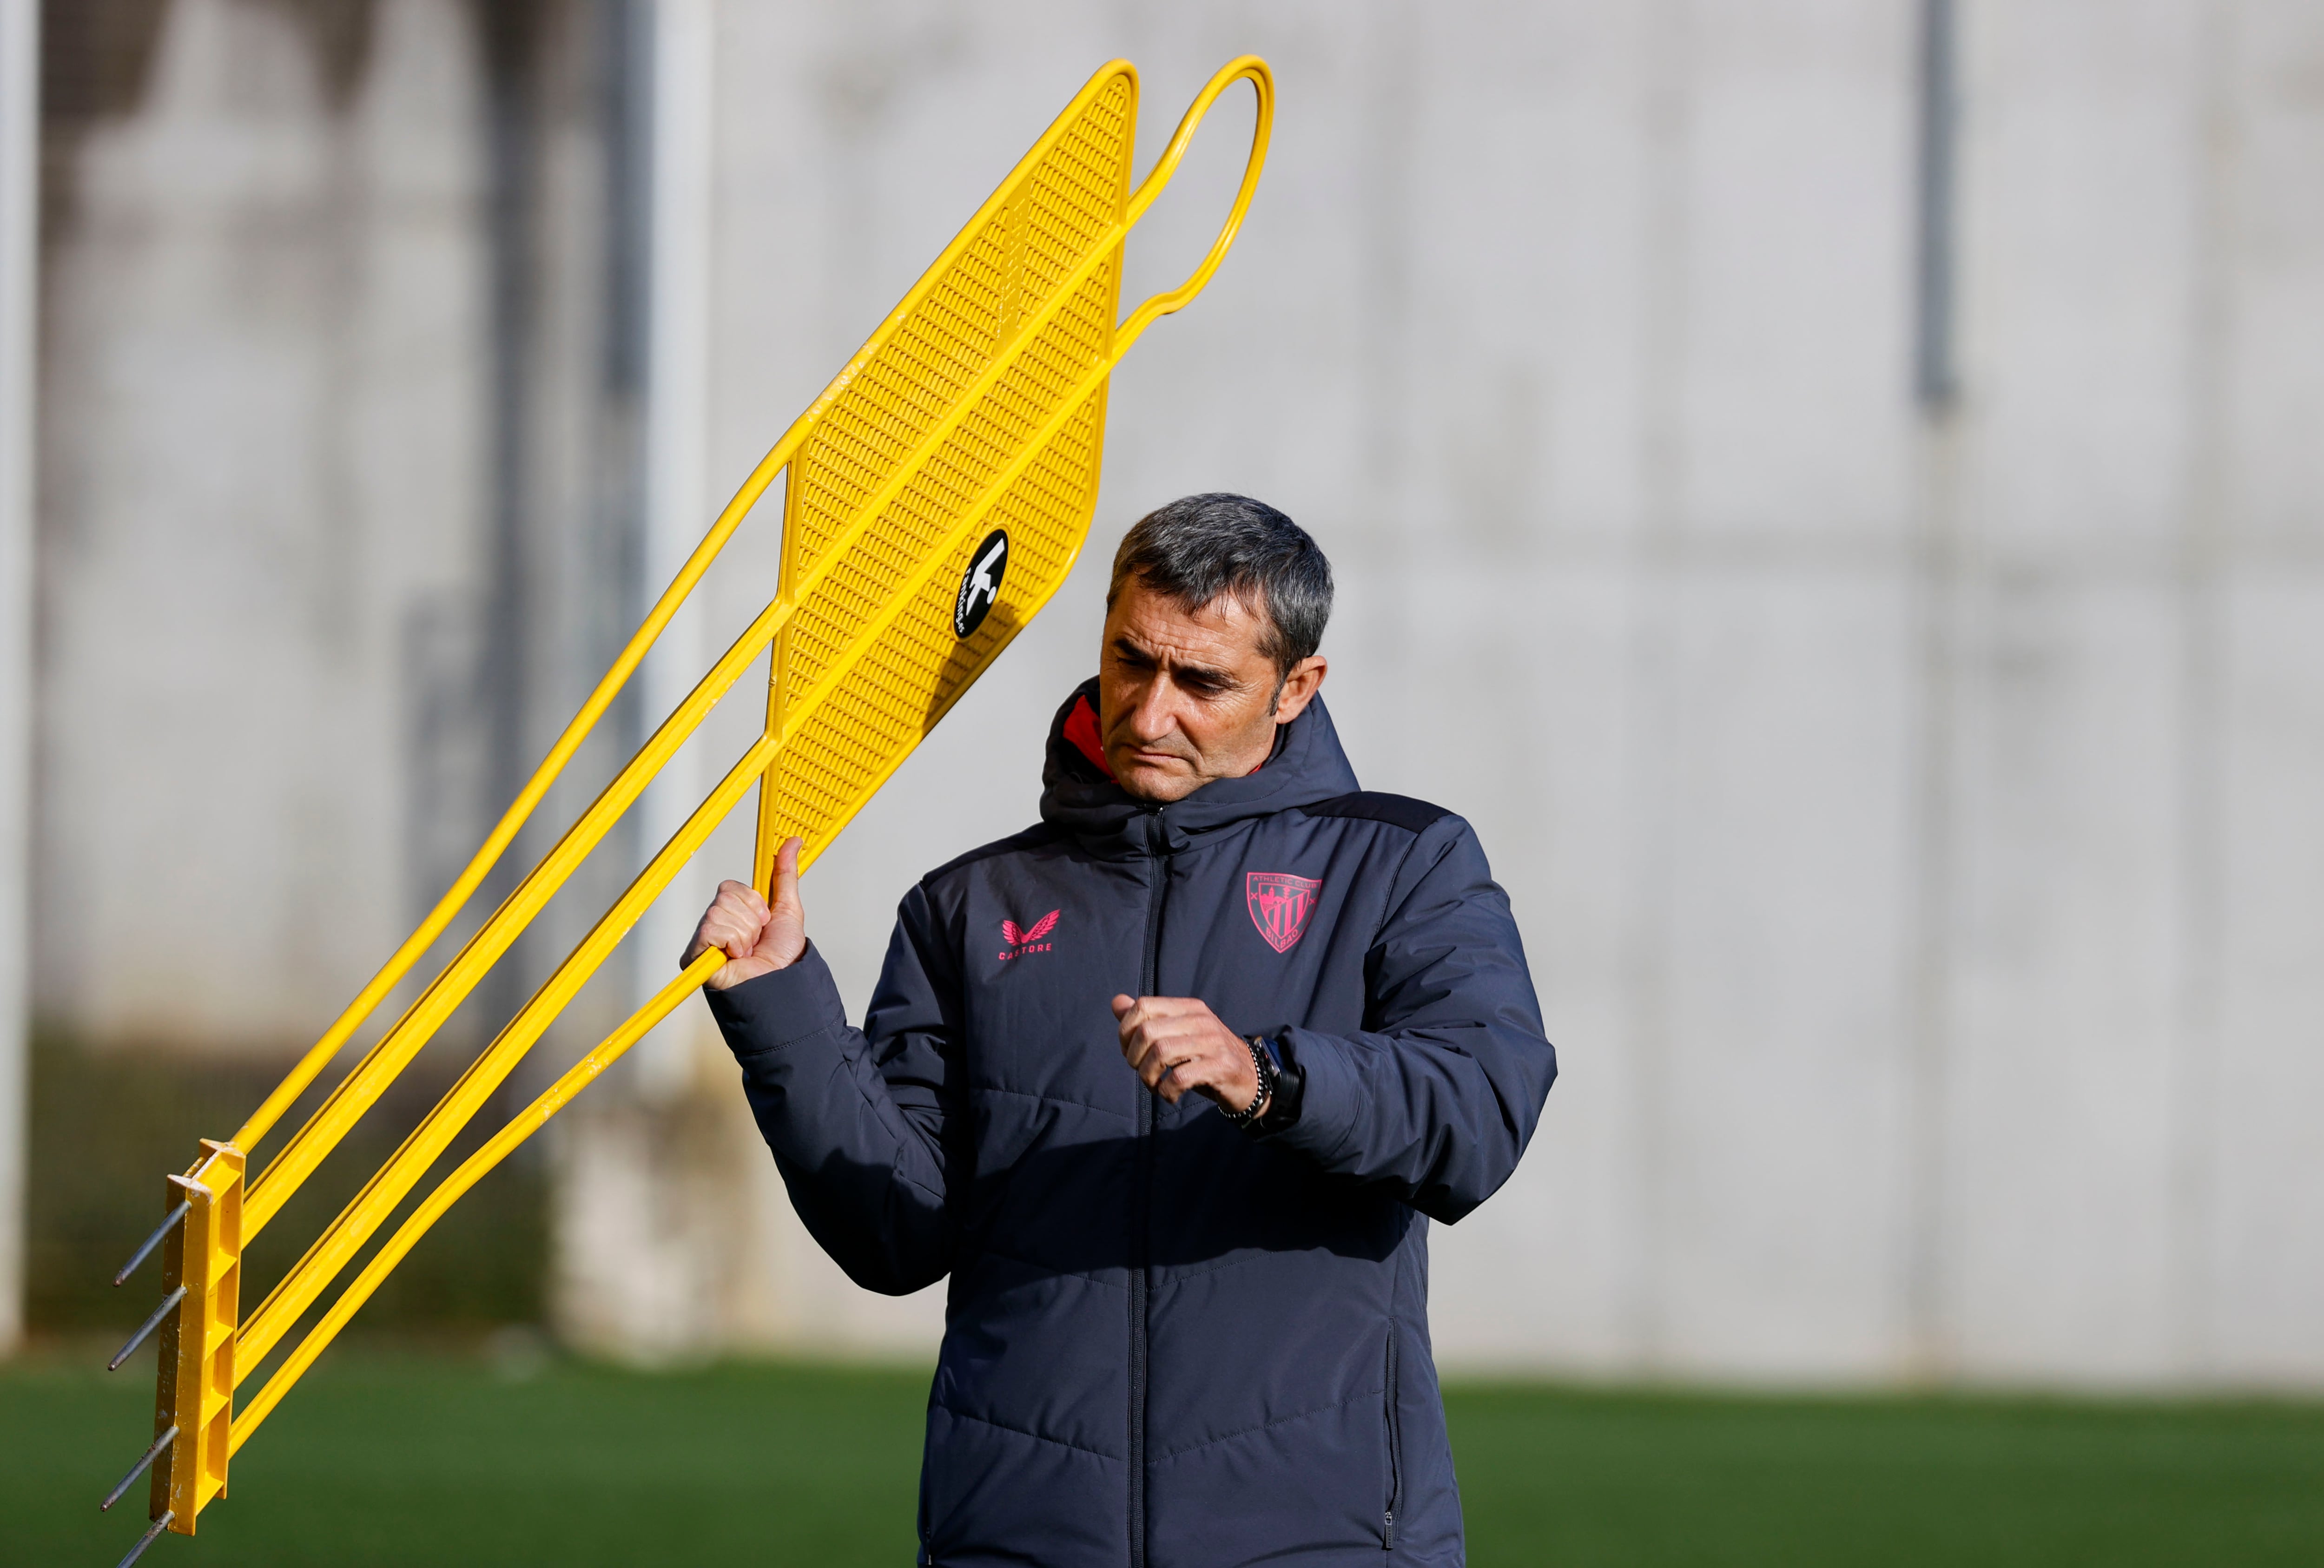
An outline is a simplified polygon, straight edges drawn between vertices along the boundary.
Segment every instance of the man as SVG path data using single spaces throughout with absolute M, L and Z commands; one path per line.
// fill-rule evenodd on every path
M 1463 1530 L 1426 1327 L 1426 1220 L 1457 1221 L 1508 1178 L 1535 1126 L 1555 1070 L 1508 904 L 1465 821 L 1416 799 L 1360 792 L 1320 700 L 1331 572 L 1315 543 L 1279 512 L 1243 497 L 1211 493 L 1173 502 L 1136 524 L 1115 557 L 1098 676 L 1069 697 L 1050 732 L 1039 826 L 934 871 L 906 896 L 864 1029 L 855 1031 L 806 931 L 792 840 L 779 853 L 772 909 L 743 883 L 724 882 L 686 955 L 724 948 L 710 1000 L 798 1212 L 818 1242 L 865 1288 L 903 1294 L 950 1275 L 945 1333 L 931 1396 L 918 1516 L 922 1563 L 1212 1568 L 1238 1563 L 1460 1563 Z

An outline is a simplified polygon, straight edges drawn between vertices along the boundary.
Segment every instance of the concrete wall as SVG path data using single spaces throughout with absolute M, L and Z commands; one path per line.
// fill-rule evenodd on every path
M 1923 7 L 1910 0 L 1121 6 L 717 4 L 715 7 L 706 468 L 715 491 L 740 479 L 1099 60 L 1126 53 L 1146 72 L 1140 146 L 1149 158 L 1211 68 L 1246 49 L 1273 60 L 1283 93 L 1268 177 L 1237 252 L 1195 306 L 1154 328 L 1115 379 L 1105 487 L 1084 569 L 809 878 L 810 918 L 853 1005 L 866 999 L 895 899 L 927 866 L 1031 819 L 1041 724 L 1093 661 L 1104 556 L 1142 510 L 1187 490 L 1240 488 L 1281 504 L 1323 540 L 1342 579 L 1327 696 L 1367 785 L 1440 799 L 1474 820 L 1517 908 L 1565 1071 L 1534 1150 L 1503 1194 L 1435 1241 L 1437 1346 L 1448 1362 L 1732 1379 L 2324 1384 L 2324 1151 L 2304 1112 L 2324 1088 L 2324 239 L 2312 195 L 2324 165 L 2324 5 L 2158 0 L 1963 0 L 1957 9 L 1956 399 L 1915 399 Z M 346 784 L 291 797 L 328 751 L 389 757 L 397 734 L 378 700 L 320 692 L 298 726 L 251 699 L 233 727 L 141 708 L 133 680 L 163 648 L 213 670 L 207 691 L 274 681 L 264 638 L 191 648 L 157 582 L 207 569 L 196 604 L 254 589 L 167 540 L 160 509 L 237 429 L 44 524 L 47 608 L 43 920 L 79 929 L 94 884 L 144 866 L 173 819 L 141 799 L 95 797 L 121 736 L 166 729 L 196 774 L 236 734 L 273 784 L 202 785 L 215 838 L 278 860 L 250 889 L 248 926 L 204 940 L 272 953 L 307 886 L 390 889 L 394 853 L 355 844 L 392 805 Z M 683 1070 L 595 1092 L 563 1142 L 566 1321 L 590 1342 L 664 1355 L 735 1342 L 926 1352 L 941 1303 L 862 1297 L 800 1235 L 696 1013 L 657 1049 Z M 1248 119 L 1235 101 L 1132 243 L 1133 294 L 1176 280 L 1224 210 Z M 361 962 L 318 979 L 249 957 L 213 1018 L 319 1024 Z M 198 387 L 125 380 L 85 394 L 70 442 L 152 430 Z M 771 591 L 772 507 L 713 580 L 703 633 L 715 647 Z M 142 982 L 115 993 L 48 948 L 42 995 L 97 1024 L 159 1015 Z M 446 370 L 430 440 L 474 463 L 474 383 Z M 226 869 L 193 857 L 144 895 L 180 918 L 211 906 Z M 311 353 L 312 323 L 263 313 L 221 334 Z M 696 746 L 701 767 L 724 766 L 753 722 L 740 700 Z M 366 903 L 349 954 L 383 952 L 399 921 Z M 705 877 L 746 863 L 741 830 L 704 856 Z M 227 0 L 180 0 L 171 12 L 260 23 Z M 284 558 L 322 548 L 285 503 Z M 107 554 L 60 530 L 82 515 L 113 531 Z M 337 600 L 353 625 L 390 600 L 369 587 Z M 93 377 L 96 339 L 50 371 Z M 383 4 L 383 30 L 442 12 Z
M 463 710 L 485 579 L 491 420 L 482 92 L 462 6 L 425 1 L 382 7 L 362 76 L 334 88 L 326 60 L 281 11 L 222 0 L 181 0 L 157 12 L 128 101 L 55 106 L 43 272 L 37 1005 L 88 1037 L 280 1049 L 318 1031 L 410 926 L 421 892 L 410 812 L 457 752 L 432 732 Z M 482 827 L 471 808 L 454 830 L 472 846 Z

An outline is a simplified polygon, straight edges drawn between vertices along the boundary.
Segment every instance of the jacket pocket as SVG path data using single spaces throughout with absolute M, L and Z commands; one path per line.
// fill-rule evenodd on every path
M 1400 1503 L 1402 1463 L 1398 1405 L 1397 1333 L 1391 1321 L 1386 1341 L 1385 1362 L 1384 1417 L 1388 1458 L 1387 1494 L 1383 1516 L 1383 1550 L 1392 1550 L 1395 1544 L 1396 1511 Z

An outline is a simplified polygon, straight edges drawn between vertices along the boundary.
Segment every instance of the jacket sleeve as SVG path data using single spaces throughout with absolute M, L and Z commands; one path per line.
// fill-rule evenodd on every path
M 1465 820 L 1447 815 L 1422 831 L 1389 888 L 1382 923 L 1367 954 L 1365 1028 L 1350 1037 L 1287 1028 L 1282 1042 L 1306 1080 L 1297 1121 L 1265 1140 L 1300 1150 L 1332 1173 L 1388 1185 L 1421 1213 L 1448 1223 L 1458 1220 L 1489 1196 L 1508 1178 L 1536 1127 L 1556 1069 L 1507 897 L 1493 881 L 1481 847 Z
M 709 996 L 711 1010 L 741 1067 L 748 1101 L 800 1218 L 815 1239 L 858 1285 L 884 1294 L 905 1295 L 942 1278 L 950 1268 L 948 1114 L 957 1085 L 957 985 L 938 938 L 925 888 L 915 888 L 903 902 L 864 1031 L 851 1028 L 829 971 L 812 945 L 796 964 Z

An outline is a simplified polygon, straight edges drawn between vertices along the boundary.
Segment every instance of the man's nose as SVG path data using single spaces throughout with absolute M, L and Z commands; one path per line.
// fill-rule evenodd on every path
M 1141 741 L 1160 740 L 1176 729 L 1175 690 L 1167 678 L 1158 677 L 1146 683 L 1131 713 L 1131 724 L 1137 738 Z

